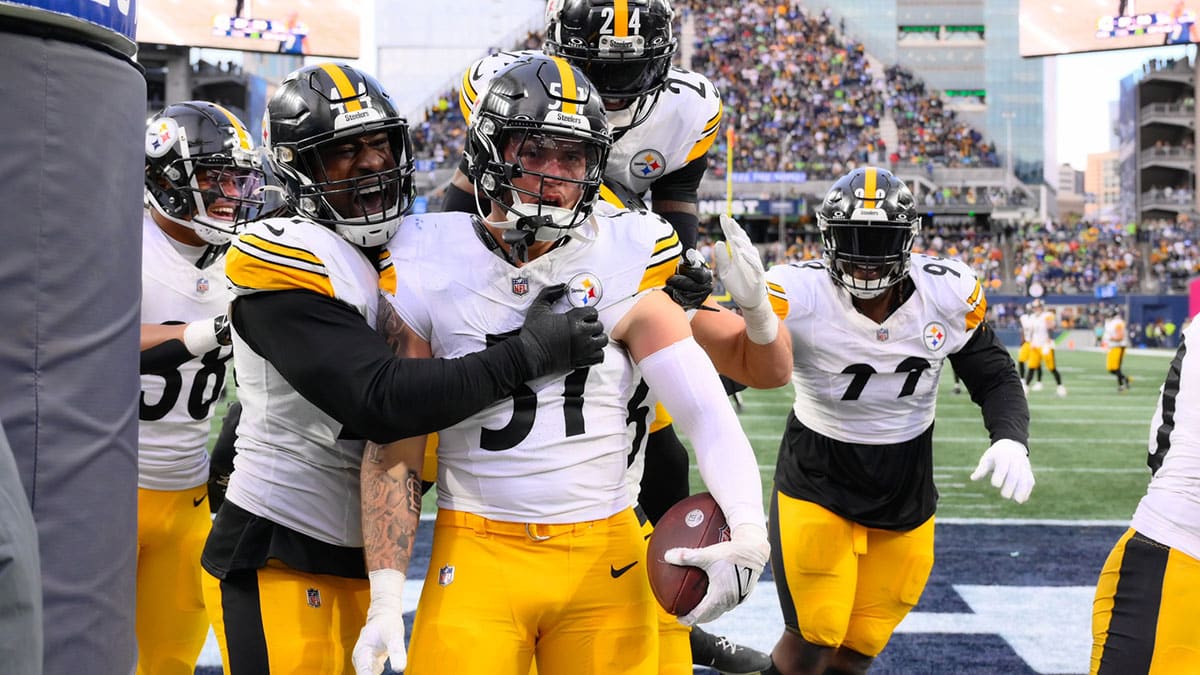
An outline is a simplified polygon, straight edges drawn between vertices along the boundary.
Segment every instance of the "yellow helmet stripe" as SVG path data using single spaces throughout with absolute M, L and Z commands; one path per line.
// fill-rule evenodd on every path
M 628 0 L 614 0 L 614 28 L 616 37 L 628 37 L 629 19 L 628 4 Z
M 864 189 L 864 207 L 869 208 L 875 208 L 876 204 L 875 196 L 877 189 L 877 172 L 875 168 L 866 168 L 864 178 L 865 182 Z
M 324 63 L 319 66 L 327 73 L 334 83 L 340 97 L 346 101 L 344 103 L 346 112 L 356 111 L 362 109 L 361 103 L 358 99 L 358 93 L 344 71 L 337 64 Z
M 552 58 L 557 67 L 562 85 L 562 97 L 564 100 L 562 106 L 562 112 L 565 114 L 577 115 L 577 106 L 574 102 L 578 97 L 574 73 L 571 67 L 565 60 L 556 56 Z
M 222 113 L 228 119 L 230 123 L 236 130 L 240 146 L 246 150 L 252 150 L 251 146 L 250 135 L 238 118 L 229 111 L 220 105 L 214 104 L 214 107 Z

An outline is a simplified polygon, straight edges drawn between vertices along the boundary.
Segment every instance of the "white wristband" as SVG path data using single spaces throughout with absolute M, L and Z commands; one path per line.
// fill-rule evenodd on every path
M 779 321 L 768 300 L 752 307 L 742 307 L 742 315 L 746 325 L 746 332 L 748 339 L 756 344 L 765 345 L 774 342 L 778 334 Z
M 182 340 L 186 349 L 195 356 L 200 356 L 220 346 L 216 335 L 213 317 L 187 324 L 185 328 Z
M 394 609 L 402 611 L 402 594 L 407 576 L 403 572 L 393 569 L 381 569 L 368 572 L 370 587 L 370 605 L 369 614 L 376 613 L 381 610 Z

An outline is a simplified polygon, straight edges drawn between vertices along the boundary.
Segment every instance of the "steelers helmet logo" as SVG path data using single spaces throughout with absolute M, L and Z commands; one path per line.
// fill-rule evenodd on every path
M 937 351 L 941 349 L 947 338 L 947 333 L 945 328 L 941 323 L 935 322 L 928 323 L 923 331 L 923 340 L 926 347 L 929 351 Z
M 172 117 L 163 117 L 146 129 L 145 147 L 146 155 L 152 157 L 162 157 L 174 147 L 181 136 L 181 132 L 177 122 Z
M 634 154 L 630 162 L 630 170 L 633 176 L 644 179 L 655 179 L 664 174 L 666 170 L 666 161 L 662 153 L 653 149 L 645 149 Z
M 600 281 L 594 274 L 584 272 L 575 276 L 567 283 L 567 295 L 568 303 L 573 307 L 595 307 L 599 302 L 603 293 Z

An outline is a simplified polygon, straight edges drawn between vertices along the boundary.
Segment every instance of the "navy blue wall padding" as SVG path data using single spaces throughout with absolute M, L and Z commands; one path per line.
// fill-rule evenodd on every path
M 4 672 L 10 675 L 41 675 L 43 637 L 41 580 L 36 529 L 25 491 L 19 479 L 15 462 L 2 425 L 0 425 L 0 662 Z
M 0 413 L 37 526 L 42 564 L 46 673 L 87 672 L 126 675 L 135 665 L 134 610 L 136 538 L 137 426 L 141 205 L 146 94 L 144 80 L 134 66 L 106 52 L 78 44 L 13 33 L 0 33 L 0 49 L 5 61 L 0 78 L 0 233 Z

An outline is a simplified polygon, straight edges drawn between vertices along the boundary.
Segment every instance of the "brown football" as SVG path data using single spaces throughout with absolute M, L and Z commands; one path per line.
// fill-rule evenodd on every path
M 665 552 L 674 548 L 699 548 L 730 540 L 730 533 L 724 514 L 710 493 L 702 492 L 688 497 L 675 504 L 660 518 L 650 538 L 647 553 L 647 572 L 652 590 L 657 600 L 666 611 L 677 616 L 686 614 L 696 607 L 707 591 L 708 579 L 704 571 L 697 567 L 668 564 L 663 558 Z

